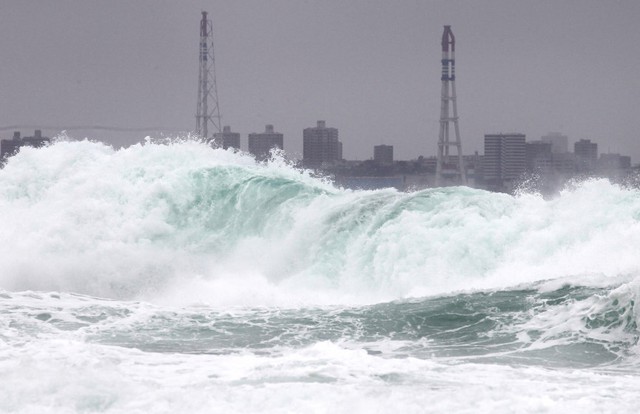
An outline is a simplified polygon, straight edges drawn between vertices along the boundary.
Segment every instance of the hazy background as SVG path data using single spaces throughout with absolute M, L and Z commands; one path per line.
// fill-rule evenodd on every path
M 285 150 L 299 156 L 302 150 L 302 130 L 322 119 L 339 130 L 346 159 L 372 158 L 374 144 L 394 144 L 396 160 L 436 154 L 440 100 L 440 41 L 444 24 L 450 24 L 456 37 L 458 103 L 464 154 L 483 151 L 484 133 L 523 132 L 530 141 L 554 130 L 568 135 L 571 143 L 583 137 L 598 142 L 600 152 L 620 152 L 640 161 L 640 1 L 542 0 L 529 1 L 493 0 L 452 1 L 305 0 L 113 0 L 109 1 L 73 0 L 0 0 L 0 128 L 0 138 L 10 138 L 12 125 L 71 127 L 79 125 L 98 125 L 123 128 L 154 127 L 187 131 L 195 129 L 200 12 L 206 9 L 213 19 L 218 90 L 223 123 L 242 135 L 243 148 L 249 132 L 261 132 L 268 122 L 284 135 Z M 146 132 L 73 131 L 69 134 L 78 138 L 89 136 L 121 145 L 144 137 Z

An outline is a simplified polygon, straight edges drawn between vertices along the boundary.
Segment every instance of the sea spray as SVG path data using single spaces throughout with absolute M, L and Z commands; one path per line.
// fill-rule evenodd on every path
M 212 148 L 201 142 L 183 140 L 162 144 L 150 142 L 119 150 L 95 142 L 57 142 L 43 149 L 24 149 L 0 171 L 0 214 L 4 220 L 0 237 L 6 247 L 0 254 L 3 270 L 0 287 L 11 290 L 61 290 L 119 299 L 138 298 L 218 304 L 367 303 L 474 289 L 490 289 L 574 275 L 597 275 L 603 278 L 640 274 L 635 247 L 640 243 L 640 193 L 602 180 L 586 181 L 550 200 L 524 193 L 516 197 L 463 187 L 440 188 L 404 193 L 395 190 L 355 191 L 340 189 L 278 159 L 260 164 L 245 154 Z
M 640 360 L 638 323 L 640 215 L 639 192 L 599 180 L 584 181 L 548 200 L 526 192 L 515 197 L 462 187 L 428 189 L 414 192 L 343 190 L 290 165 L 281 158 L 258 164 L 249 156 L 184 139 L 142 144 L 118 151 L 99 143 L 59 141 L 42 149 L 23 148 L 0 172 L 0 241 L 0 412 L 24 413 L 309 412 L 584 412 L 637 412 Z

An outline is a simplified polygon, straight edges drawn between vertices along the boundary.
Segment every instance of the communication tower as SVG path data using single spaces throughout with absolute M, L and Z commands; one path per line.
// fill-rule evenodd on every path
M 440 125 L 436 169 L 436 186 L 445 185 L 445 181 L 451 183 L 466 184 L 466 176 L 464 168 L 460 135 L 459 130 L 456 98 L 455 75 L 455 38 L 449 25 L 445 25 L 442 40 L 442 70 L 441 79 L 442 83 Z M 454 147 L 458 150 L 455 161 L 450 154 L 450 147 Z M 450 126 L 453 122 L 455 137 L 454 142 L 450 138 Z
M 209 142 L 212 138 L 209 133 L 222 132 L 221 118 L 220 114 L 216 80 L 212 21 L 207 18 L 207 12 L 203 10 L 200 25 L 199 64 L 199 72 L 198 95 L 196 121 L 196 133 Z M 211 132 L 209 126 L 211 126 L 212 131 Z

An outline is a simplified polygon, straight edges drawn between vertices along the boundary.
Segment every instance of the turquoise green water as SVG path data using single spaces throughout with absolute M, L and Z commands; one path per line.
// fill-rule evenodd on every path
M 0 170 L 0 242 L 0 412 L 366 412 L 559 412 L 579 409 L 583 412 L 634 412 L 640 403 L 638 357 L 640 192 L 601 180 L 584 181 L 548 200 L 531 193 L 515 197 L 462 187 L 431 189 L 415 192 L 345 190 L 290 166 L 279 157 L 261 165 L 245 155 L 213 149 L 197 142 L 149 143 L 117 151 L 98 143 L 61 141 L 41 150 L 25 149 Z

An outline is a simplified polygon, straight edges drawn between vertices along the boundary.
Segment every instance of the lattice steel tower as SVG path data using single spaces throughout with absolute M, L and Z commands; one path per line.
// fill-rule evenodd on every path
M 446 181 L 458 184 L 466 184 L 466 176 L 463 163 L 462 148 L 459 130 L 456 98 L 455 77 L 455 38 L 451 30 L 451 26 L 445 25 L 442 39 L 442 77 L 440 127 L 438 143 L 437 161 L 436 168 L 436 186 L 444 185 Z M 451 160 L 450 151 L 451 146 L 457 148 L 457 156 L 455 160 Z M 450 124 L 453 123 L 455 134 L 455 141 L 450 140 Z
M 218 97 L 215 70 L 214 46 L 213 37 L 213 28 L 212 21 L 207 18 L 207 12 L 203 11 L 200 26 L 199 67 L 198 100 L 197 104 L 196 125 L 196 133 L 209 142 L 213 138 L 208 134 L 222 131 L 221 120 Z M 212 131 L 211 132 L 209 126 L 211 126 Z

